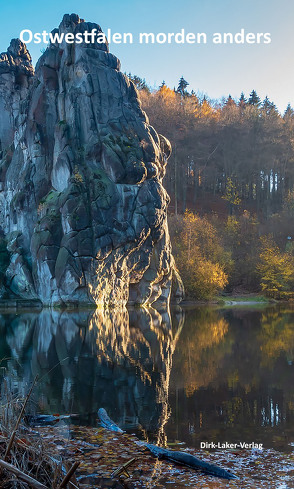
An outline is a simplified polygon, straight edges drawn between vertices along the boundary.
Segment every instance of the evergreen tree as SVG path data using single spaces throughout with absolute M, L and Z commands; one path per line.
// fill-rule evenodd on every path
M 186 96 L 188 93 L 186 89 L 189 84 L 182 76 L 179 81 L 178 87 L 176 92 L 183 96 Z
M 236 105 L 235 101 L 233 99 L 230 94 L 229 94 L 228 98 L 225 103 L 225 104 L 227 107 L 231 107 Z
M 249 97 L 248 104 L 252 106 L 259 107 L 261 102 L 259 96 L 258 96 L 256 91 L 254 90 L 252 90 Z
M 284 117 L 283 115 L 284 120 L 288 120 L 294 117 L 294 111 L 291 105 L 290 104 L 289 102 L 287 106 L 287 107 L 284 113 Z
M 276 107 L 274 103 L 269 100 L 268 96 L 267 95 L 262 103 L 262 109 L 264 114 L 268 116 L 276 114 L 278 114 L 277 108 Z
M 239 107 L 244 108 L 246 106 L 247 102 L 247 100 L 243 92 L 242 92 L 240 96 L 239 102 L 238 103 Z
M 145 79 L 143 79 L 136 75 L 133 75 L 130 73 L 127 75 L 130 80 L 132 80 L 138 90 L 147 90 L 149 93 L 150 91 Z
M 270 109 L 271 105 L 271 103 L 267 95 L 266 96 L 262 103 L 262 108 L 266 111 Z

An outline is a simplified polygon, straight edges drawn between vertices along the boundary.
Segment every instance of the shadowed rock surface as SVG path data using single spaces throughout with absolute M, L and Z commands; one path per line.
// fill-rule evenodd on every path
M 173 283 L 175 298 L 182 298 L 182 284 L 175 270 L 167 225 L 167 209 L 169 198 L 162 184 L 166 163 L 171 151 L 170 143 L 149 125 L 147 115 L 141 110 L 136 90 L 132 82 L 120 72 L 120 61 L 108 52 L 108 44 L 50 44 L 39 60 L 34 71 L 26 46 L 20 40 L 13 40 L 7 52 L 0 55 L 0 233 L 0 277 L 2 297 L 13 294 L 23 299 L 39 299 L 45 305 L 92 303 L 107 305 L 144 304 L 158 303 L 168 304 Z M 101 33 L 101 29 L 97 24 L 87 23 L 75 15 L 65 15 L 59 27 L 59 32 L 82 33 L 96 28 Z

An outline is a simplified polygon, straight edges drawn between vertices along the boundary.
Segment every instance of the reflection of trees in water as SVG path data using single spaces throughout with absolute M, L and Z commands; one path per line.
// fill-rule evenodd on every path
M 196 309 L 186 313 L 185 324 L 173 360 L 173 368 L 171 382 L 172 393 L 170 397 L 173 412 L 172 420 L 177 426 L 178 432 L 175 436 L 187 438 L 187 429 L 198 440 L 209 433 L 211 437 L 217 436 L 226 441 L 226 430 L 230 431 L 230 439 L 251 436 L 256 427 L 265 428 L 270 437 L 274 430 L 280 430 L 275 432 L 278 440 L 281 430 L 291 430 L 294 434 L 294 395 L 293 382 L 294 310 L 283 307 L 270 307 L 262 310 L 249 310 L 231 309 L 221 311 L 209 308 Z M 181 425 L 180 417 L 186 420 Z M 185 434 L 180 435 L 181 430 L 185 430 Z
M 174 377 L 178 387 L 183 385 L 188 396 L 201 387 L 205 387 L 216 378 L 223 359 L 225 355 L 231 352 L 232 342 L 232 338 L 228 336 L 228 322 L 214 309 L 202 307 L 188 312 L 186 316 L 185 327 L 183 332 L 184 340 L 180 340 L 177 347 L 177 353 L 174 360 Z
M 262 358 L 262 366 L 271 366 L 276 359 L 284 352 L 290 365 L 294 362 L 294 315 L 293 310 L 289 309 L 281 310 L 277 308 L 269 308 L 262 315 L 261 323 L 262 329 L 260 335 Z
M 75 312 L 44 310 L 39 313 L 24 313 L 15 317 L 1 315 L 2 326 L 12 359 L 8 361 L 7 367 L 12 386 L 17 387 L 20 392 L 25 392 L 27 383 L 37 374 L 42 379 L 38 388 L 39 402 L 45 412 L 77 412 L 84 415 L 96 414 L 98 408 L 104 406 L 117 422 L 124 427 L 141 427 L 149 431 L 162 430 L 168 416 L 168 393 L 172 356 L 183 319 L 181 314 L 173 316 L 174 328 L 168 311 L 160 313 L 153 308 L 136 310 L 116 309 Z M 19 380 L 15 385 L 16 376 Z

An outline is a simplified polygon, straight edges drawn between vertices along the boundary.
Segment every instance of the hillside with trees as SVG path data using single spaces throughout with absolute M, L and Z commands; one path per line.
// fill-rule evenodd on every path
M 243 92 L 237 101 L 229 95 L 226 99 L 214 101 L 188 90 L 189 83 L 182 77 L 177 88 L 171 89 L 164 81 L 158 89 L 152 91 L 145 81 L 136 76 L 129 75 L 138 88 L 142 105 L 155 129 L 170 139 L 173 151 L 167 166 L 165 186 L 171 198 L 169 210 L 169 221 L 174 253 L 185 284 L 188 297 L 199 298 L 211 298 L 219 291 L 232 292 L 241 291 L 256 292 L 260 291 L 275 298 L 290 298 L 294 289 L 294 218 L 294 110 L 289 104 L 284 114 L 280 113 L 274 103 L 267 97 L 262 101 L 254 89 L 246 99 Z

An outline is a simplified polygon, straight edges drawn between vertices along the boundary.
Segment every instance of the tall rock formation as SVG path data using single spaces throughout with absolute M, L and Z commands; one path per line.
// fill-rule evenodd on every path
M 34 71 L 26 46 L 20 40 L 13 40 L 7 52 L 0 55 L 0 275 L 2 283 L 2 295 L 9 293 L 24 299 L 40 299 L 44 305 L 91 303 L 110 305 L 168 303 L 173 282 L 176 296 L 180 298 L 183 291 L 174 266 L 167 224 L 168 195 L 162 185 L 165 168 L 171 149 L 169 142 L 149 125 L 147 115 L 141 110 L 134 84 L 120 71 L 120 61 L 109 52 L 107 43 L 79 44 L 50 44 L 39 60 Z M 59 27 L 59 33 L 82 33 L 96 28 L 99 34 L 101 28 L 96 24 L 88 23 L 73 14 L 65 15 Z

